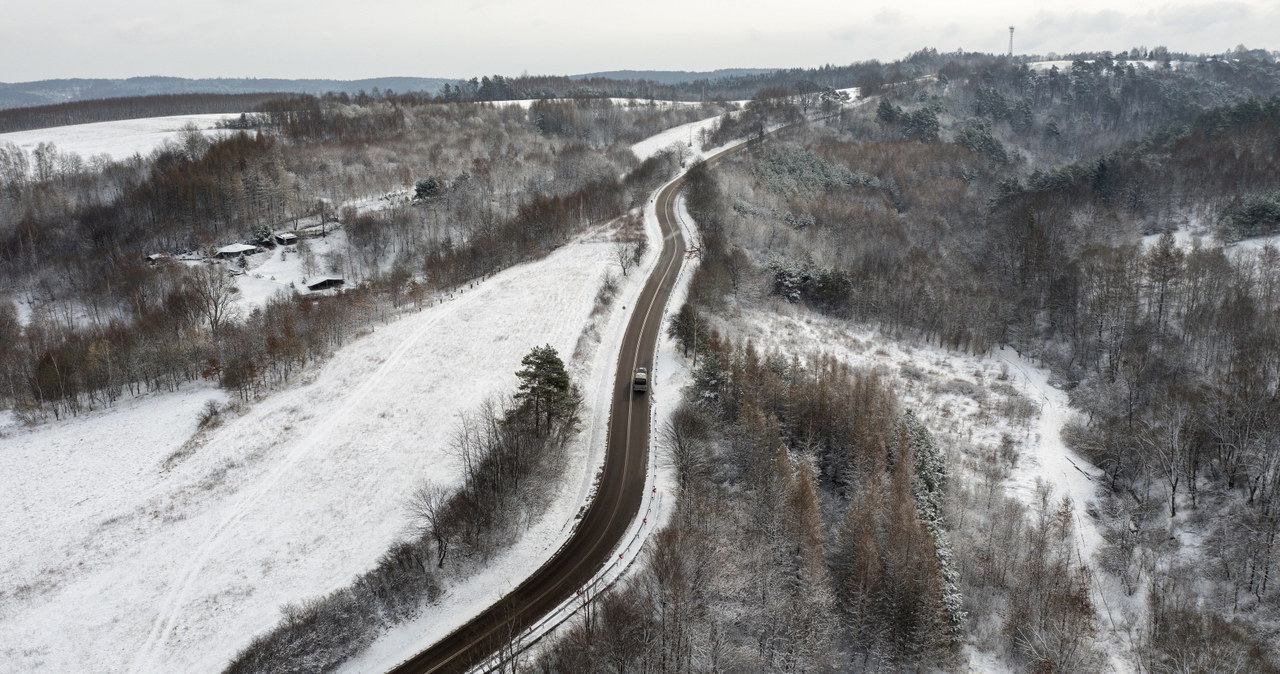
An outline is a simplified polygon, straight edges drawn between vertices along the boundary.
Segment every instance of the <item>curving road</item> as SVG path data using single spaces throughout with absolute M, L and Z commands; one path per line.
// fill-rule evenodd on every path
M 631 376 L 636 367 L 650 367 L 660 332 L 664 307 L 677 279 L 687 249 L 675 212 L 675 197 L 686 180 L 683 175 L 657 192 L 656 210 L 664 240 L 658 260 L 630 316 L 617 363 L 604 469 L 595 497 L 572 536 L 556 554 L 512 592 L 436 644 L 393 670 L 394 674 L 412 674 L 464 672 L 491 655 L 586 584 L 603 565 L 638 513 L 646 478 L 649 445 L 650 409 L 648 396 L 631 392 Z M 743 144 L 708 157 L 708 164 L 748 145 Z

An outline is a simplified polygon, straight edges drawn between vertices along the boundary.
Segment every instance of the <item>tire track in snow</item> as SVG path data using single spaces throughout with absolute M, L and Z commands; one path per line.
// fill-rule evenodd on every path
M 474 302 L 476 298 L 489 292 L 489 287 L 465 294 L 442 306 L 439 312 L 413 331 L 357 388 L 345 397 L 339 409 L 329 414 L 303 438 L 299 439 L 280 462 L 240 500 L 239 504 L 215 526 L 183 571 L 179 572 L 179 581 L 162 602 L 162 610 L 155 620 L 130 670 L 138 673 L 156 671 L 155 660 L 176 627 L 182 608 L 188 601 L 197 578 L 212 557 L 221 540 L 221 534 L 253 511 L 265 495 L 273 490 L 283 477 L 329 435 L 339 423 L 343 422 L 368 399 L 369 395 L 420 341 L 441 321 Z

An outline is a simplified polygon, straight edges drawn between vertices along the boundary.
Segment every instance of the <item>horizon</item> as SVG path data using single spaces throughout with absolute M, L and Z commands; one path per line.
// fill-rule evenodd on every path
M 1223 53 L 1241 44 L 1270 51 L 1278 48 L 1273 27 L 1280 24 L 1280 7 L 1262 0 L 1168 2 L 1136 0 L 1119 9 L 1104 0 L 1081 0 L 1068 9 L 1029 7 L 1014 0 L 994 0 L 961 9 L 941 0 L 924 0 L 906 9 L 883 0 L 864 0 L 851 5 L 819 0 L 798 0 L 783 16 L 760 0 L 743 3 L 712 2 L 697 5 L 661 0 L 640 11 L 626 7 L 600 7 L 575 0 L 559 0 L 535 7 L 501 1 L 478 0 L 465 5 L 431 8 L 401 0 L 380 0 L 356 13 L 341 5 L 281 0 L 255 7 L 242 0 L 217 0 L 224 12 L 195 11 L 150 0 L 125 0 L 110 6 L 86 5 L 73 11 L 39 2 L 15 7 L 0 30 L 0 82 L 15 83 L 60 79 L 129 79 L 165 63 L 166 77 L 197 79 L 373 79 L 392 71 L 428 73 L 403 76 L 453 79 L 455 75 L 538 73 L 589 73 L 621 70 L 702 71 L 739 67 L 746 62 L 771 62 L 794 68 L 898 58 L 928 45 L 942 52 L 963 50 L 999 54 L 1007 52 L 1009 25 L 1015 26 L 1014 53 L 1065 53 L 1165 46 L 1191 54 Z
M 81 80 L 123 81 L 145 79 L 210 80 L 258 80 L 355 82 L 386 79 L 422 79 L 456 81 L 495 75 L 508 78 L 527 77 L 572 77 L 603 76 L 615 73 L 686 73 L 709 74 L 721 71 L 755 70 L 767 72 L 835 66 L 839 67 L 869 61 L 888 63 L 903 59 L 916 52 L 931 47 L 922 47 L 896 56 L 875 57 L 842 63 L 831 62 L 815 65 L 788 65 L 768 67 L 750 66 L 728 66 L 701 70 L 622 67 L 612 69 L 565 73 L 474 73 L 463 76 L 394 74 L 359 77 L 300 76 L 226 75 L 192 76 L 153 73 L 113 77 L 68 76 L 26 80 L 0 80 L 0 85 L 12 85 L 45 82 Z M 1242 44 L 1220 50 L 1194 52 L 1162 44 L 1136 46 L 1148 49 L 1164 47 L 1172 54 L 1203 58 L 1225 55 L 1241 47 L 1251 51 L 1261 50 L 1280 57 L 1280 49 Z M 1015 52 L 1014 57 L 1021 59 L 1064 60 L 1068 57 L 1084 54 L 1122 53 L 1133 47 L 1118 50 L 1104 49 L 1077 50 L 1063 53 L 1053 52 L 1020 54 Z M 968 52 L 1004 56 L 1002 52 Z

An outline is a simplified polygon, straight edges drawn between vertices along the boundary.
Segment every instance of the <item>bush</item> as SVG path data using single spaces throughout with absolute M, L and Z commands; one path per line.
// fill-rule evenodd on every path
M 1249 197 L 1243 202 L 1229 207 L 1224 215 L 1223 238 L 1229 241 L 1237 241 L 1254 237 L 1267 236 L 1280 233 L 1280 191 L 1267 195 L 1257 195 Z

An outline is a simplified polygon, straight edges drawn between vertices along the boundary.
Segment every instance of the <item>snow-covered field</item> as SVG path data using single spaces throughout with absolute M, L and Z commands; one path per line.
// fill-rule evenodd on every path
M 0 144 L 11 142 L 30 153 L 41 142 L 51 142 L 63 153 L 72 152 L 86 159 L 99 155 L 107 155 L 116 161 L 138 154 L 146 155 L 165 143 L 176 139 L 182 127 L 193 122 L 209 136 L 233 132 L 213 128 L 218 121 L 238 117 L 238 114 L 219 113 L 172 116 L 82 124 L 0 134 Z
M 326 593 L 369 568 L 409 524 L 402 506 L 413 487 L 426 477 L 446 486 L 456 484 L 458 472 L 447 447 L 456 415 L 476 409 L 486 397 L 512 389 L 520 358 L 533 346 L 549 343 L 567 357 L 578 347 L 582 362 L 571 362 L 571 372 L 586 390 L 588 424 L 573 449 L 571 486 L 513 549 L 449 594 L 446 610 L 430 614 L 427 627 L 443 635 L 515 584 L 559 546 L 589 490 L 603 453 L 610 383 L 626 312 L 656 254 L 658 229 L 650 207 L 646 220 L 652 245 L 645 263 L 631 273 L 609 312 L 592 318 L 596 294 L 606 273 L 617 273 L 612 239 L 599 230 L 539 261 L 509 269 L 436 306 L 380 327 L 349 345 L 297 387 L 271 395 L 211 430 L 197 433 L 197 419 L 207 400 L 225 402 L 225 394 L 207 385 L 126 401 L 111 410 L 25 429 L 8 413 L 0 426 L 0 460 L 6 467 L 0 498 L 0 540 L 23 542 L 0 549 L 0 672 L 61 671 L 156 672 L 217 670 L 253 638 L 278 623 L 280 607 Z M 281 289 L 298 272 L 297 256 L 278 249 L 252 265 L 242 282 L 246 309 Z M 591 325 L 600 345 L 582 351 L 579 339 Z M 369 655 L 376 671 L 389 651 L 384 647 Z M 392 659 L 407 644 L 390 636 Z
M 601 280 L 613 265 L 612 242 L 587 237 L 538 262 L 510 269 L 451 300 L 380 328 L 343 349 L 306 384 L 274 395 L 198 439 L 189 455 L 164 465 L 195 431 L 197 413 L 205 400 L 222 394 L 204 387 L 123 404 L 113 410 L 27 430 L 7 428 L 0 454 L 7 488 L 0 492 L 0 540 L 23 542 L 0 551 L 0 671 L 217 671 L 248 640 L 277 623 L 280 607 L 339 587 L 370 566 L 407 527 L 402 505 L 413 486 L 425 477 L 450 486 L 458 476 L 446 446 L 457 413 L 475 409 L 486 397 L 512 388 L 520 358 L 533 346 L 549 343 L 565 354 L 572 353 L 589 318 Z M 579 381 L 591 382 L 609 357 L 572 367 Z M 586 437 L 575 452 L 587 452 Z
M 1260 236 L 1233 242 L 1223 241 L 1211 228 L 1200 226 L 1198 227 L 1182 227 L 1173 231 L 1174 244 L 1186 252 L 1198 248 L 1223 248 L 1226 255 L 1236 255 L 1258 253 L 1265 247 L 1280 249 L 1280 235 Z M 1161 235 L 1156 233 L 1141 237 L 1140 244 L 1144 250 L 1155 246 Z

